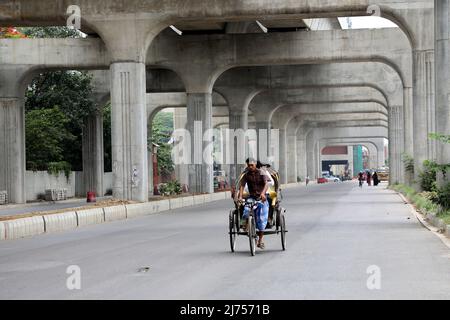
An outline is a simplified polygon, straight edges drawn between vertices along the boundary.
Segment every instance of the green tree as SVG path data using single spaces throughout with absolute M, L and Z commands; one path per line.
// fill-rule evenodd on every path
M 18 28 L 16 29 L 26 36 L 30 38 L 79 38 L 83 35 L 77 30 L 71 28 L 59 26 L 55 26 L 53 27 L 26 27 Z
M 26 152 L 28 167 L 33 170 L 47 170 L 50 162 L 61 162 L 64 158 L 64 145 L 71 144 L 76 138 L 66 127 L 69 121 L 63 112 L 56 106 L 50 109 L 34 110 L 27 112 L 26 117 Z
M 159 112 L 155 117 L 153 121 L 151 137 L 149 140 L 149 146 L 151 146 L 150 141 L 160 146 L 158 149 L 157 159 L 158 157 L 158 173 L 163 176 L 170 176 L 174 170 L 174 166 L 171 155 L 173 146 L 168 143 L 174 130 L 173 113 L 165 112 Z
M 61 132 L 61 140 L 49 135 L 42 135 L 41 140 L 42 144 L 49 144 L 59 151 L 44 159 L 52 162 L 65 161 L 69 162 L 74 170 L 82 170 L 82 132 L 84 120 L 97 108 L 91 99 L 92 93 L 91 78 L 86 72 L 70 71 L 52 71 L 39 74 L 30 84 L 26 93 L 26 109 L 27 121 L 31 121 L 29 114 L 36 114 L 32 111 L 42 111 L 41 115 L 51 115 L 48 111 L 52 111 L 57 105 L 59 111 L 57 116 L 61 117 L 59 125 L 51 129 Z M 29 27 L 16 29 L 30 38 L 79 38 L 83 36 L 79 31 L 65 27 Z M 42 158 L 36 157 L 38 152 L 28 152 L 27 157 L 27 164 L 40 163 L 41 169 L 46 169 Z M 27 133 L 27 148 L 37 142 Z M 57 124 L 51 121 L 46 125 Z M 51 167 L 58 167 L 53 163 Z M 55 143 L 60 143 L 57 148 Z M 72 139 L 67 139 L 68 135 Z
M 62 149 L 63 159 L 71 164 L 74 170 L 82 170 L 82 132 L 84 123 L 84 119 L 93 113 L 97 107 L 91 99 L 92 94 L 91 77 L 87 74 L 83 72 L 73 71 L 55 71 L 43 73 L 34 78 L 26 93 L 26 101 L 25 103 L 26 111 L 53 109 L 56 105 L 65 117 L 64 126 L 65 130 L 71 133 L 75 138 L 70 144 L 63 144 Z M 35 161 L 31 157 L 29 161 Z

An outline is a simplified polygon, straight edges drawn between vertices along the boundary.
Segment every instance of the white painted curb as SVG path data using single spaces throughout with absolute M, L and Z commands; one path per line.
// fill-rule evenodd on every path
M 222 201 L 227 199 L 231 199 L 231 191 L 218 193 L 184 197 L 180 198 L 142 203 L 101 208 L 90 209 L 51 215 L 33 217 L 0 222 L 0 240 L 11 240 L 31 236 L 38 235 L 46 232 L 50 233 L 74 229 L 83 226 L 128 219 L 182 208 L 205 204 L 217 201 Z
M 51 215 L 47 215 L 43 216 L 45 223 L 45 232 L 50 233 L 55 232 L 59 232 L 74 229 L 78 227 L 78 222 L 76 212 L 68 212 L 64 213 Z
M 109 207 L 105 207 L 104 210 L 105 218 L 105 222 L 110 222 L 114 221 L 125 220 L 127 217 L 126 209 L 125 205 L 121 205 L 119 206 Z
M 150 202 L 151 205 L 153 205 L 153 210 L 152 212 L 156 213 L 160 212 L 169 211 L 170 209 L 170 201 L 168 200 L 160 200 L 162 201 Z
M 190 197 L 185 197 L 181 198 L 182 200 L 182 206 L 185 207 L 190 207 L 194 206 L 194 200 L 193 196 L 188 196 Z
M 205 204 L 205 199 L 204 195 L 195 195 L 197 196 L 193 196 L 194 205 L 200 205 Z
M 183 202 L 182 198 L 175 198 L 177 199 L 172 199 L 168 200 L 170 201 L 170 210 L 178 209 L 183 207 Z
M 5 224 L 4 222 L 0 222 L 0 241 L 3 240 L 5 240 Z
M 4 222 L 5 224 L 5 240 L 13 240 L 33 236 L 43 234 L 45 231 L 45 227 L 44 220 L 42 216 L 36 216 L 34 217 L 24 218 L 20 219 L 12 220 Z
M 127 215 L 128 219 L 142 216 L 147 215 L 154 213 L 154 206 L 150 203 L 138 203 L 140 204 L 136 204 L 126 205 Z
M 96 209 L 91 209 L 78 211 L 76 212 L 78 220 L 78 225 L 79 227 L 88 225 L 99 224 L 104 222 L 104 213 L 103 208 L 100 208 Z

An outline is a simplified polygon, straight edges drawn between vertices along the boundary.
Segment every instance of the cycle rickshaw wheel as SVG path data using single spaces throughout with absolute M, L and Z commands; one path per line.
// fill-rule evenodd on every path
M 281 239 L 282 247 L 283 251 L 286 251 L 287 244 L 286 239 L 286 221 L 284 213 L 282 212 L 280 215 L 280 225 L 281 231 L 280 229 L 281 235 Z
M 251 255 L 254 256 L 256 255 L 256 230 L 255 221 L 253 216 L 249 216 L 248 221 L 248 232 L 250 248 Z
M 230 212 L 229 221 L 229 232 L 230 242 L 231 252 L 235 253 L 236 242 L 237 234 L 235 218 L 236 216 L 233 210 Z

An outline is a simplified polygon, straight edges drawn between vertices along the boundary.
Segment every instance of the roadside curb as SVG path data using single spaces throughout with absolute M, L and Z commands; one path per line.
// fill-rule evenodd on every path
M 411 211 L 419 222 L 423 227 L 431 232 L 436 236 L 450 249 L 450 230 L 449 226 L 445 226 L 442 220 L 438 218 L 434 215 L 432 215 L 433 217 L 431 220 L 426 218 L 419 212 L 415 208 L 405 196 L 401 193 L 397 191 L 393 190 L 392 191 L 396 192 L 409 207 Z M 441 232 L 442 228 L 442 225 L 444 225 L 445 229 L 444 233 Z M 435 222 L 437 225 L 436 227 Z
M 231 199 L 231 191 L 204 195 L 199 195 L 141 203 L 126 205 L 119 205 L 101 208 L 84 209 L 68 212 L 44 215 L 1 221 L 0 224 L 0 241 L 5 240 L 14 240 L 22 238 L 26 238 L 47 233 L 61 232 L 75 229 L 86 226 L 130 219 L 162 213 L 177 209 L 190 207 Z
M 13 240 L 30 237 L 47 233 L 51 233 L 62 232 L 75 229 L 86 226 L 95 225 L 116 221 L 120 221 L 167 212 L 173 210 L 197 206 L 224 200 L 231 199 L 231 191 L 209 194 L 203 194 L 171 199 L 124 205 L 119 205 L 101 208 L 85 209 L 76 210 L 60 213 L 36 216 L 28 218 L 23 218 L 1 221 L 0 224 L 0 241 L 5 240 Z M 289 189 L 306 185 L 303 183 L 292 183 L 290 184 L 282 185 L 281 189 Z

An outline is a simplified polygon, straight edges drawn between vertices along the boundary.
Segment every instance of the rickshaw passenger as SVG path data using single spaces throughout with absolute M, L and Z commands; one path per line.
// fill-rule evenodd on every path
M 268 190 L 266 194 L 267 194 L 267 199 L 269 203 L 269 208 L 272 204 L 272 199 L 271 199 L 269 191 L 273 189 L 275 187 L 275 183 L 274 180 L 271 175 L 267 169 L 267 168 L 271 166 L 267 165 L 263 165 L 258 159 L 257 162 L 257 169 L 259 169 L 266 175 L 269 180 L 268 181 Z M 248 172 L 249 168 L 248 170 L 249 159 L 246 160 L 247 167 L 245 171 L 244 170 L 244 174 Z M 248 187 L 246 184 L 245 186 L 245 193 L 249 193 L 248 191 Z
M 240 201 L 243 201 L 243 197 L 245 185 L 247 184 L 250 197 L 256 200 L 260 199 L 263 204 L 259 204 L 255 214 L 256 226 L 259 232 L 258 233 L 259 237 L 257 246 L 262 249 L 266 248 L 263 241 L 264 231 L 267 227 L 269 211 L 269 205 L 266 194 L 269 187 L 269 180 L 266 174 L 262 170 L 257 168 L 257 161 L 253 159 L 249 159 L 248 163 L 248 167 L 241 181 L 240 189 L 238 197 Z M 247 219 L 249 215 L 249 209 L 245 208 L 243 218 Z

